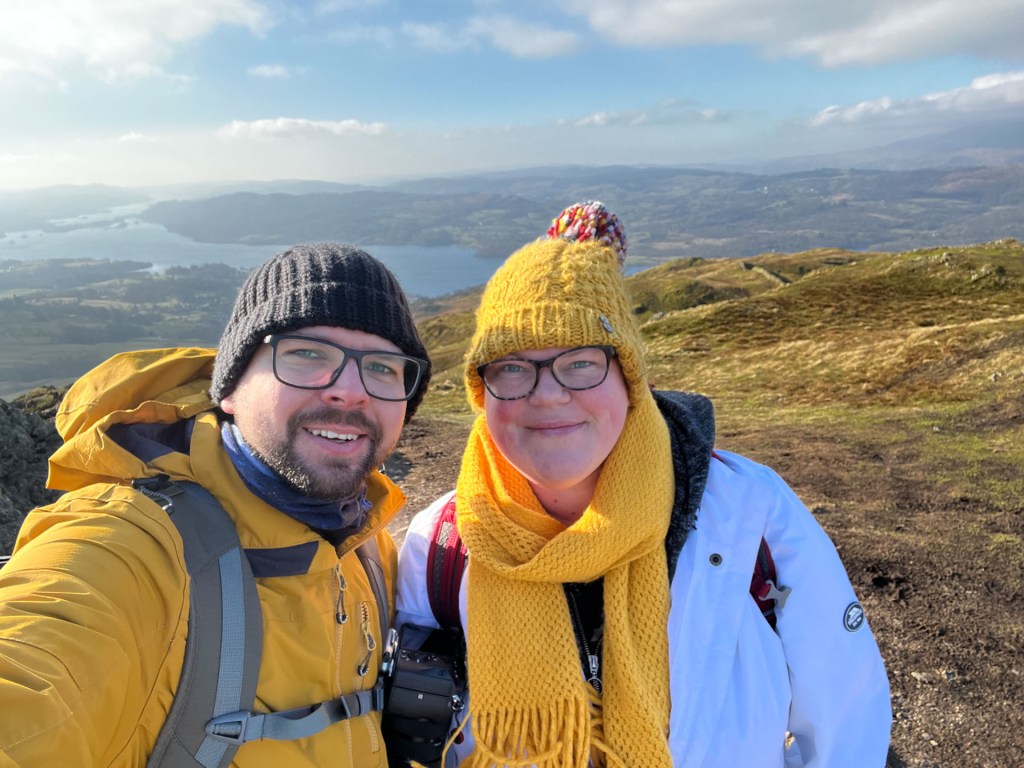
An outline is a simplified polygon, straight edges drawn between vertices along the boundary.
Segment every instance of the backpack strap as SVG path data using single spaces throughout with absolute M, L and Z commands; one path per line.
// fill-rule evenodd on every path
M 461 627 L 459 604 L 459 594 L 468 554 L 459 534 L 456 524 L 456 509 L 455 494 L 451 495 L 435 524 L 427 556 L 427 591 L 432 611 L 439 626 L 456 630 Z
M 778 587 L 775 564 L 766 540 L 762 537 L 759 547 L 750 586 L 750 593 L 770 626 L 775 630 L 777 621 L 776 608 L 782 609 L 792 589 L 788 587 Z
M 146 768 L 228 768 L 242 743 L 259 739 L 292 740 L 312 736 L 334 723 L 383 709 L 383 680 L 379 678 L 375 687 L 302 708 L 263 714 L 252 713 L 262 655 L 262 613 L 255 580 L 232 520 L 213 496 L 201 486 L 188 482 L 171 482 L 164 476 L 135 481 L 132 485 L 163 506 L 181 535 L 190 582 L 190 606 L 183 668 L 172 704 Z M 356 549 L 380 609 L 383 632 L 389 623 L 389 605 L 379 549 L 373 538 Z M 218 638 L 214 628 L 222 627 Z
M 380 624 L 381 637 L 387 637 L 390 626 L 390 609 L 386 581 L 378 543 L 375 537 L 371 537 L 356 549 L 356 554 L 366 573 L 378 607 Z
M 206 768 L 224 768 L 230 764 L 240 743 L 231 744 L 207 734 L 207 721 L 251 707 L 254 700 L 262 650 L 262 615 L 255 581 L 241 547 L 233 521 L 210 493 L 196 483 L 172 483 L 160 477 L 135 481 L 132 485 L 162 505 L 181 536 L 190 583 L 190 603 L 184 661 L 175 697 L 146 767 L 199 766 Z M 218 638 L 215 627 L 222 628 Z

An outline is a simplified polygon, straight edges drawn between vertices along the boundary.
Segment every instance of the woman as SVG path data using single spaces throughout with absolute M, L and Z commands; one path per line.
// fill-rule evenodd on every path
M 643 345 L 619 272 L 626 245 L 617 219 L 596 202 L 571 206 L 555 220 L 548 237 L 515 252 L 487 283 L 464 370 L 469 401 L 479 414 L 467 445 L 455 493 L 457 527 L 469 553 L 460 599 L 467 648 L 469 720 L 448 764 L 471 766 L 783 766 L 884 766 L 892 712 L 883 661 L 834 547 L 802 503 L 774 472 L 740 456 L 713 449 L 714 427 L 711 403 L 700 395 L 650 390 Z M 398 621 L 433 626 L 424 570 L 435 521 L 452 497 L 448 494 L 420 513 L 409 528 L 400 557 Z M 750 581 L 763 536 L 789 598 L 776 604 L 777 628 L 770 626 L 750 594 Z

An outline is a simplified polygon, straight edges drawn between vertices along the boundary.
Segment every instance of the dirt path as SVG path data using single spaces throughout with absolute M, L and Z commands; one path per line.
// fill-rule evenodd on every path
M 880 435 L 877 445 L 855 445 L 829 436 L 782 428 L 726 433 L 719 440 L 720 447 L 741 452 L 774 468 L 793 486 L 835 542 L 867 611 L 889 670 L 895 714 L 889 765 L 895 768 L 1017 768 L 1024 765 L 1024 603 L 1024 557 L 1018 548 L 1003 546 L 1024 537 L 1024 505 L 1008 512 L 986 507 L 966 489 L 935 482 L 934 470 L 919 463 L 914 440 Z M 401 540 L 411 514 L 454 485 L 467 431 L 467 426 L 421 416 L 409 426 L 387 470 L 410 496 L 405 514 L 391 525 L 394 535 Z

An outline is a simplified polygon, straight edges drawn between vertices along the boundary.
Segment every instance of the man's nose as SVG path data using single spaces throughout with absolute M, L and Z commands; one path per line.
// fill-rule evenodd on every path
M 324 398 L 335 402 L 340 401 L 348 405 L 366 402 L 369 397 L 363 385 L 360 375 L 358 361 L 352 358 L 346 358 L 342 365 L 341 371 L 333 384 L 322 391 Z

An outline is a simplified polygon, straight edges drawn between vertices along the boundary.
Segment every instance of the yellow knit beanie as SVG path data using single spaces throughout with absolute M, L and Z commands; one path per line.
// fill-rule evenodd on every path
M 476 329 L 466 357 L 465 382 L 470 405 L 481 410 L 484 402 L 484 387 L 476 369 L 480 365 L 525 349 L 568 348 L 591 345 L 613 345 L 634 404 L 639 394 L 648 391 L 646 360 L 640 332 L 631 310 L 621 271 L 626 249 L 625 235 L 617 218 L 599 202 L 585 202 L 572 205 L 555 218 L 546 239 L 538 240 L 513 253 L 488 281 L 476 314 Z

